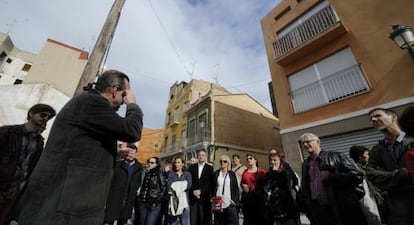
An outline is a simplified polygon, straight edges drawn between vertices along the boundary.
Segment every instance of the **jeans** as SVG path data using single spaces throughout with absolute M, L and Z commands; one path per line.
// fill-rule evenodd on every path
M 158 219 L 160 211 L 161 211 L 161 203 L 154 205 L 147 204 L 143 203 L 142 202 L 139 206 L 140 221 L 140 225 L 155 225 Z
M 179 224 L 184 225 L 190 225 L 190 217 L 189 208 L 185 208 L 182 214 L 183 215 L 175 216 L 168 216 L 168 224 L 171 225 L 178 225 L 179 223 L 178 224 L 179 220 L 181 223 Z

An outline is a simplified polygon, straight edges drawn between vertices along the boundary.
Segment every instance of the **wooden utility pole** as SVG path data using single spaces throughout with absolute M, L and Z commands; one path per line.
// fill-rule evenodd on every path
M 99 70 L 103 59 L 113 36 L 120 17 L 121 10 L 126 0 L 115 0 L 115 1 L 109 13 L 101 31 L 93 49 L 91 53 L 87 63 L 80 78 L 79 82 L 75 91 L 74 96 L 81 94 L 83 92 L 83 88 L 89 83 L 94 81 L 96 76 L 98 76 Z

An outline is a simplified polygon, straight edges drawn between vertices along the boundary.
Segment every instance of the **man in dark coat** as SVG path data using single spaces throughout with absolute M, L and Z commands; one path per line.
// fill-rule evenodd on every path
M 142 166 L 135 158 L 137 147 L 133 144 L 128 143 L 126 150 L 130 151 L 128 157 L 123 161 L 118 161 L 116 164 L 113 178 L 112 179 L 109 193 L 106 206 L 105 213 L 105 224 L 112 225 L 116 219 L 118 225 L 124 225 L 132 215 L 132 211 L 134 204 L 138 188 L 141 184 Z
M 389 109 L 377 108 L 370 111 L 368 115 L 372 126 L 384 134 L 384 139 L 380 140 L 378 144 L 372 148 L 369 154 L 369 160 L 367 166 L 367 176 L 370 181 L 379 188 L 387 192 L 387 200 L 389 211 L 389 218 L 388 225 L 410 225 L 414 224 L 414 184 L 407 170 L 406 157 L 408 153 L 408 149 L 413 147 L 414 142 L 414 138 L 407 135 L 401 129 L 398 123 L 398 117 L 397 113 Z
M 23 204 L 21 213 L 18 221 L 20 225 L 103 225 L 104 211 L 116 157 L 125 158 L 127 151 L 117 151 L 117 140 L 128 142 L 135 142 L 140 139 L 142 127 L 142 111 L 136 103 L 135 94 L 130 90 L 129 77 L 118 71 L 110 70 L 103 73 L 99 78 L 94 89 L 90 88 L 85 92 L 69 101 L 58 114 L 53 125 L 45 150 L 40 159 L 22 200 Z M 122 103 L 127 103 L 125 118 L 119 116 L 116 112 Z
M 363 178 L 363 173 L 357 166 L 354 161 L 342 153 L 334 152 L 328 152 L 321 149 L 319 137 L 312 133 L 306 133 L 301 136 L 301 141 L 304 147 L 309 153 L 309 157 L 303 162 L 302 169 L 302 192 L 304 196 L 306 204 L 305 211 L 312 225 L 368 225 L 359 204 L 359 200 L 363 197 L 364 193 L 362 184 Z
M 43 138 L 41 134 L 45 129 L 48 121 L 55 116 L 56 112 L 51 106 L 44 104 L 36 104 L 30 108 L 27 114 L 27 122 L 23 124 L 6 126 L 0 127 L 0 224 L 3 224 L 7 220 L 13 219 L 10 214 L 14 206 L 20 197 L 39 158 L 43 150 L 44 144 Z
M 209 225 L 212 217 L 211 206 L 210 199 L 212 198 L 213 184 L 213 167 L 207 163 L 207 156 L 205 150 L 200 150 L 198 153 L 198 163 L 189 166 L 189 171 L 192 177 L 192 186 L 190 192 L 190 225 Z

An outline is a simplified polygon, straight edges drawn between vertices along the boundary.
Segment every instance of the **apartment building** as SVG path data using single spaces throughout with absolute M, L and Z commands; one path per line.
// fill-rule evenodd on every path
M 164 139 L 162 144 L 160 157 L 164 160 L 168 159 L 178 154 L 182 154 L 183 150 L 186 146 L 187 120 L 186 112 L 190 106 L 199 98 L 207 93 L 211 90 L 215 93 L 220 94 L 229 94 L 229 92 L 219 85 L 205 81 L 193 79 L 189 82 L 176 82 L 170 87 L 169 98 L 166 111 L 166 116 L 164 130 Z
M 272 81 L 272 88 L 280 122 L 280 132 L 284 149 L 288 159 L 298 172 L 301 163 L 306 156 L 300 145 L 300 135 L 306 132 L 312 132 L 320 136 L 322 147 L 328 151 L 348 152 L 349 147 L 355 144 L 371 146 L 381 138 L 381 133 L 371 128 L 368 121 L 367 112 L 376 107 L 391 108 L 398 112 L 408 105 L 414 102 L 414 90 L 411 86 L 414 82 L 414 61 L 407 52 L 400 49 L 389 38 L 392 24 L 398 24 L 414 26 L 414 2 L 410 0 L 380 2 L 369 0 L 362 1 L 356 0 L 341 1 L 337 0 L 283 0 L 262 19 L 261 23 Z
M 21 50 L 14 45 L 9 35 L 0 32 L 0 85 L 26 84 L 43 83 L 47 84 L 63 93 L 68 97 L 72 97 L 88 59 L 88 52 L 48 38 L 39 53 L 35 54 Z
M 197 156 L 197 152 L 202 149 L 206 150 L 208 157 L 208 161 L 214 163 L 215 169 L 219 167 L 218 159 L 224 154 L 230 157 L 234 154 L 240 155 L 242 159 L 242 163 L 245 164 L 246 154 L 250 153 L 257 157 L 261 168 L 268 168 L 268 154 L 270 149 L 281 149 L 282 146 L 279 131 L 279 120 L 270 112 L 247 94 L 230 94 L 222 95 L 209 92 L 197 100 L 187 111 L 187 142 L 183 152 L 187 160 Z
M 33 105 L 37 103 L 46 103 L 53 106 L 58 112 L 73 94 L 87 60 L 88 53 L 84 51 L 50 39 L 47 40 L 39 53 L 35 54 L 24 51 L 16 47 L 8 34 L 0 33 L 0 126 L 10 124 L 15 124 L 24 123 L 26 119 L 27 110 Z M 48 127 L 43 136 L 47 137 L 53 121 L 48 123 Z

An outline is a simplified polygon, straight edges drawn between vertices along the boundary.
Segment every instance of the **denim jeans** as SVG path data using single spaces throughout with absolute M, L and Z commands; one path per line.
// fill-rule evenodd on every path
M 139 209 L 140 217 L 139 215 L 140 221 L 140 225 L 155 225 L 158 219 L 160 211 L 161 211 L 161 204 L 152 205 L 143 203 L 139 204 Z
M 180 225 L 190 225 L 190 217 L 189 208 L 185 208 L 182 214 L 178 216 L 168 216 L 168 224 L 171 225 L 176 225 L 180 224 L 177 222 L 181 221 Z

